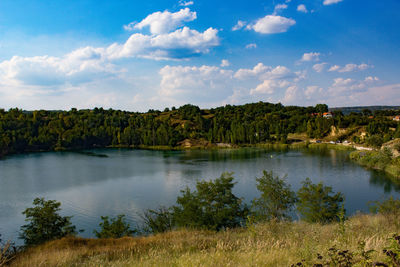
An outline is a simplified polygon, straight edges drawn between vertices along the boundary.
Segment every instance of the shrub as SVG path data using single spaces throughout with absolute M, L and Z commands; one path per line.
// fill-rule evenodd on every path
M 382 201 L 374 201 L 369 203 L 369 208 L 371 213 L 378 213 L 382 214 L 390 221 L 395 225 L 399 225 L 400 223 L 399 219 L 400 215 L 400 199 L 394 199 L 393 196 L 389 196 L 391 197 Z
M 282 179 L 278 176 L 274 176 L 272 171 L 268 172 L 263 170 L 263 176 L 259 178 L 256 178 L 257 184 L 257 189 L 261 192 L 261 196 L 259 198 L 255 198 L 252 202 L 252 211 L 255 216 L 258 220 L 266 220 L 275 219 L 279 220 L 288 219 L 289 217 L 287 214 L 293 207 L 296 201 L 296 197 L 295 192 L 291 191 L 290 186 Z
M 324 186 L 322 182 L 314 185 L 308 177 L 303 183 L 303 186 L 299 189 L 297 193 L 298 199 L 297 208 L 300 213 L 305 221 L 310 222 L 315 222 L 326 223 L 338 220 L 341 212 L 341 207 L 344 200 L 343 196 L 340 192 L 333 195 L 332 188 L 328 186 Z
M 158 233 L 164 232 L 172 230 L 174 225 L 173 218 L 173 213 L 171 208 L 160 207 L 158 210 L 154 210 L 150 209 L 146 210 L 141 216 L 143 220 L 145 225 L 144 230 L 145 232 Z
M 203 228 L 213 230 L 219 230 L 223 228 L 230 228 L 240 226 L 245 219 L 247 214 L 247 208 L 242 206 L 242 200 L 232 193 L 232 189 L 234 185 L 233 178 L 231 173 L 223 173 L 220 178 L 218 178 L 214 181 L 203 181 L 197 182 L 196 191 L 192 191 L 188 188 L 181 191 L 182 195 L 177 198 L 177 204 L 179 205 L 173 207 L 173 217 L 175 222 L 178 227 L 184 227 Z
M 59 215 L 60 207 L 61 203 L 54 200 L 49 200 L 47 201 L 43 198 L 35 198 L 33 202 L 34 207 L 28 208 L 23 212 L 22 212 L 26 217 L 25 221 L 30 223 L 21 226 L 20 238 L 23 239 L 27 246 L 40 244 L 47 241 L 64 237 L 65 236 L 76 234 L 75 227 L 70 223 L 71 216 L 66 216 L 64 217 Z
M 103 221 L 99 223 L 99 225 L 101 229 L 100 231 L 95 230 L 93 231 L 97 238 L 120 238 L 124 236 L 129 236 L 133 235 L 136 231 L 130 229 L 130 225 L 125 221 L 125 215 L 120 214 L 115 218 L 108 219 L 110 218 L 107 216 L 100 216 Z
M 373 134 L 375 135 L 372 135 L 365 140 L 368 145 L 378 148 L 382 146 L 383 142 L 383 138 L 379 135 L 377 134 Z

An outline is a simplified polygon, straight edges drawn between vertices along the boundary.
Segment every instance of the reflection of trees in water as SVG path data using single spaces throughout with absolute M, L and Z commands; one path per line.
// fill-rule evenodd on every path
M 384 173 L 379 171 L 371 171 L 370 182 L 370 184 L 375 186 L 377 187 L 381 187 L 383 188 L 385 193 L 391 193 L 392 191 L 399 192 L 400 192 L 400 182 L 396 181 L 395 181 L 384 175 Z
M 277 152 L 274 150 L 256 149 L 252 148 L 250 149 L 242 148 L 240 149 L 223 149 L 203 151 L 188 151 L 179 155 L 179 161 L 187 163 L 194 162 L 198 163 L 199 162 L 207 162 L 211 161 L 216 162 L 222 162 L 230 160 L 245 160 L 257 158 L 264 157 L 266 153 L 271 152 Z

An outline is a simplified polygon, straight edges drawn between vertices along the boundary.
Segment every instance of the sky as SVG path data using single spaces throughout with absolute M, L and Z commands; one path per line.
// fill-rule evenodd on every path
M 137 111 L 181 106 L 188 103 L 208 108 L 229 104 L 235 105 L 261 101 L 290 105 L 307 106 L 325 103 L 332 107 L 376 105 L 400 105 L 400 15 L 400 0 L 375 1 L 369 0 L 280 0 L 264 1 L 154 0 L 150 1 L 106 0 L 0 0 L 0 108 L 8 109 L 18 107 L 26 110 L 43 109 L 52 110 L 77 108 L 82 109 L 98 107 Z

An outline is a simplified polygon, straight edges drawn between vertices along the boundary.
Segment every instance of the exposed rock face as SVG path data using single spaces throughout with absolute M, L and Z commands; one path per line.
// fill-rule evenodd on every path
M 399 157 L 400 155 L 400 138 L 396 138 L 398 139 L 395 139 L 383 144 L 381 148 L 381 150 L 384 150 L 386 148 L 390 150 L 392 153 L 394 158 L 395 157 Z

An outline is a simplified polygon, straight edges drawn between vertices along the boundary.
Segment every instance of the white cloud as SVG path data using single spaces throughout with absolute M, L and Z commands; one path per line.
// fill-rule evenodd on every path
M 247 29 L 251 29 L 259 33 L 266 34 L 283 33 L 287 31 L 289 27 L 290 27 L 296 24 L 296 21 L 290 18 L 283 17 L 275 15 L 268 15 L 264 17 L 259 19 L 258 19 L 254 25 L 249 25 L 245 28 Z
M 257 44 L 255 43 L 252 43 L 248 44 L 244 47 L 247 49 L 253 49 L 257 48 Z
M 243 80 L 244 79 L 246 79 L 250 77 L 255 77 L 261 74 L 265 73 L 269 70 L 271 70 L 271 67 L 267 66 L 266 66 L 262 63 L 258 63 L 257 65 L 253 67 L 253 69 L 238 69 L 234 75 L 235 78 Z
M 294 104 L 298 103 L 298 102 L 301 97 L 298 86 L 294 85 L 289 87 L 288 87 L 286 91 L 283 99 L 282 100 L 283 103 L 286 104 Z
M 359 81 L 349 78 L 346 79 L 342 78 L 335 78 L 333 83 L 329 90 L 333 95 L 340 95 L 342 96 L 355 94 L 353 93 L 358 92 L 365 92 L 368 88 L 369 87 L 379 81 L 378 77 L 367 76 L 364 80 Z
M 238 20 L 237 24 L 233 27 L 232 26 L 232 31 L 236 31 L 242 29 L 246 24 L 246 22 L 244 21 Z
M 123 25 L 123 29 L 127 31 L 132 31 L 136 28 L 134 28 L 137 23 L 138 22 L 130 22 L 129 24 L 125 25 Z
M 250 94 L 252 95 L 257 94 L 273 94 L 277 88 L 278 89 L 287 88 L 287 87 L 292 84 L 288 81 L 284 80 L 264 80 L 263 83 L 259 84 L 256 88 L 250 90 Z
M 221 101 L 232 93 L 232 86 L 231 82 L 233 72 L 229 70 L 225 70 L 218 67 L 204 65 L 200 67 L 192 66 L 171 66 L 167 65 L 160 70 L 159 73 L 162 77 L 160 87 L 160 96 L 168 98 L 173 98 L 184 102 L 189 100 L 197 102 L 197 104 L 204 103 L 216 102 Z
M 303 74 L 303 72 L 294 73 L 290 71 L 291 70 L 284 66 L 278 66 L 274 68 L 270 66 L 266 66 L 262 63 L 259 63 L 251 69 L 240 69 L 235 72 L 234 77 L 239 80 L 244 80 L 252 78 L 256 78 L 262 81 L 267 80 L 290 79 L 295 79 L 301 77 Z
M 186 1 L 180 0 L 179 3 L 180 6 L 189 6 L 194 4 L 194 2 L 192 1 Z
M 304 53 L 300 61 L 306 62 L 313 61 L 319 61 L 319 59 L 320 53 L 315 52 L 311 52 L 309 53 Z
M 307 86 L 307 88 L 304 92 L 305 96 L 309 99 L 313 98 L 316 94 L 319 94 L 323 92 L 323 88 L 322 88 L 318 86 L 312 85 L 314 86 Z
M 301 4 L 297 6 L 297 11 L 305 13 L 308 13 L 308 11 L 305 5 L 303 4 Z
M 332 85 L 333 87 L 346 86 L 354 83 L 355 81 L 353 79 L 349 78 L 346 79 L 342 78 L 335 78 L 334 81 L 333 85 Z
M 327 5 L 336 4 L 343 1 L 344 0 L 324 0 L 323 3 L 323 5 Z
M 209 48 L 219 45 L 218 30 L 211 28 L 208 29 L 202 33 L 188 28 L 187 26 L 182 28 L 170 33 L 157 35 L 144 35 L 139 33 L 133 34 L 123 45 L 115 44 L 108 47 L 107 51 L 109 58 L 114 59 L 132 57 L 139 57 L 155 59 L 176 59 L 187 58 L 209 52 Z
M 1 90 L 8 95 L 15 95 L 22 94 L 26 96 L 32 94 L 50 94 L 64 91 L 70 88 L 80 88 L 98 80 L 111 79 L 120 79 L 122 74 L 128 70 L 117 66 L 115 60 L 120 59 L 134 57 L 156 59 L 183 59 L 207 53 L 210 48 L 219 45 L 218 30 L 211 28 L 201 32 L 184 27 L 171 32 L 162 34 L 146 35 L 139 33 L 132 34 L 125 43 L 115 43 L 106 47 L 86 47 L 77 49 L 63 56 L 56 57 L 52 56 L 45 56 L 23 57 L 15 56 L 10 59 L 0 62 L 0 72 Z M 185 9 L 183 13 L 168 13 L 178 15 L 182 19 L 182 14 L 188 14 Z M 8 88 L 13 88 L 14 94 Z M 114 80 L 114 84 L 120 83 Z
M 74 51 L 62 57 L 39 56 L 31 57 L 25 57 L 13 56 L 10 60 L 6 60 L 0 63 L 0 76 L 4 83 L 18 85 L 27 85 L 47 87 L 68 83 L 72 84 L 89 82 L 94 79 L 116 74 L 119 72 L 114 65 L 107 61 L 104 57 L 104 49 L 100 48 L 85 47 Z
M 220 67 L 221 66 L 222 67 L 226 67 L 230 66 L 230 62 L 228 60 L 224 59 L 221 61 Z
M 160 12 L 156 12 L 149 15 L 144 19 L 140 22 L 134 25 L 134 29 L 138 29 L 140 30 L 146 27 L 150 27 L 150 32 L 153 34 L 164 34 L 174 30 L 182 26 L 184 22 L 189 22 L 195 20 L 197 17 L 196 12 L 192 12 L 188 7 L 177 12 L 173 13 L 168 11 Z
M 276 67 L 271 69 L 271 70 L 264 73 L 260 76 L 262 80 L 263 79 L 279 79 L 294 78 L 296 75 L 291 72 L 287 67 L 283 66 L 278 66 Z
M 374 82 L 379 81 L 379 78 L 375 76 L 376 77 L 369 76 L 367 77 L 366 77 L 364 81 L 367 82 Z
M 347 64 L 343 67 L 341 67 L 337 65 L 332 66 L 329 70 L 330 72 L 335 71 L 342 73 L 347 72 L 351 72 L 361 70 L 359 71 L 365 70 L 372 67 L 371 65 L 364 64 L 364 63 L 359 65 L 350 63 L 352 64 Z
M 336 65 L 332 66 L 331 66 L 328 71 L 333 72 L 331 71 L 336 71 L 340 69 L 340 66 Z
M 279 4 L 277 5 L 276 5 L 274 9 L 274 13 L 272 14 L 277 15 L 275 14 L 281 10 L 287 9 L 288 7 L 288 5 L 284 4 Z
M 322 63 L 320 63 L 313 65 L 313 69 L 317 72 L 320 73 L 324 70 L 326 65 L 328 64 L 324 62 Z

